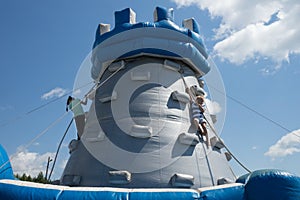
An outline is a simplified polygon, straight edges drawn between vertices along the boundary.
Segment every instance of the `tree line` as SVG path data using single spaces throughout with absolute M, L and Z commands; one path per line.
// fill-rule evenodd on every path
M 44 172 L 39 172 L 39 174 L 35 177 L 31 177 L 30 175 L 26 175 L 24 172 L 23 175 L 15 174 L 15 177 L 20 180 L 25 181 L 40 183 L 51 183 L 50 181 L 46 179 L 43 173 Z

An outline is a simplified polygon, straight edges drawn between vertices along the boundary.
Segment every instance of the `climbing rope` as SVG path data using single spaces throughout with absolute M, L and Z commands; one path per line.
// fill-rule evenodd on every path
M 210 127 L 214 134 L 218 139 L 220 141 L 223 143 L 224 147 L 227 151 L 238 164 L 248 172 L 250 173 L 252 171 L 250 170 L 237 159 L 237 157 L 233 155 L 233 154 L 229 149 L 226 144 L 224 144 L 219 136 L 215 130 L 213 126 L 205 116 L 206 115 L 203 115 L 205 119 Z M 181 66 L 181 69 L 178 71 L 182 79 L 186 89 L 190 97 L 190 100 L 193 101 L 194 101 L 193 94 L 191 94 L 191 92 L 185 80 L 183 75 L 184 71 Z M 208 107 L 206 105 L 206 108 L 209 114 L 209 112 Z
M 252 171 L 250 170 L 243 164 L 239 161 L 240 160 L 236 158 L 238 157 L 234 156 L 234 155 L 229 149 L 227 146 L 221 139 L 217 133 L 214 128 L 204 115 L 204 117 L 210 127 L 214 134 L 218 139 L 224 146 L 224 147 L 227 151 L 232 157 L 232 159 L 233 157 L 235 161 L 248 172 L 250 173 Z
M 42 108 L 47 106 L 52 103 L 72 93 L 77 90 L 82 88 L 85 87 L 95 81 L 92 81 L 71 91 L 53 100 L 35 108 L 27 112 L 22 115 L 20 115 L 13 119 L 8 121 L 9 122 L 3 123 L 0 126 L 1 127 L 2 127 L 10 123 L 18 120 L 24 117 L 25 116 L 30 114 Z M 42 136 L 47 132 L 54 126 L 59 122 L 66 116 L 68 112 L 66 112 L 58 118 L 46 128 L 35 137 L 28 143 L 23 147 L 26 148 L 27 148 L 33 144 L 36 140 Z M 100 84 L 95 88 L 100 78 L 100 75 L 98 78 L 95 84 L 92 88 L 85 96 L 85 98 L 95 90 L 99 88 L 100 87 L 122 69 L 122 67 L 118 69 L 112 74 L 108 77 Z M 16 153 L 11 156 L 10 157 L 9 159 L 0 166 L 0 170 L 6 165 L 13 159 L 15 158 L 15 156 L 21 151 L 17 151 Z M 80 103 L 79 101 L 78 105 Z M 73 122 L 73 117 L 72 120 Z M 50 179 L 50 174 L 49 177 Z
M 32 109 L 11 119 L 4 121 L 1 122 L 0 127 L 3 127 L 11 123 L 13 123 L 25 117 L 26 116 L 31 114 L 57 101 L 76 91 L 85 87 L 94 82 L 92 81 L 91 81 L 75 89 L 68 92 L 63 95 L 52 100 L 47 102 L 48 103 L 43 104 Z
M 182 67 L 181 67 L 179 71 L 178 71 L 186 89 L 186 92 L 188 92 L 190 99 L 191 103 L 195 101 L 195 98 L 194 100 L 193 95 L 190 90 L 185 80 L 183 75 L 184 71 Z M 214 185 L 215 185 L 213 176 L 210 163 L 208 158 L 208 154 L 205 148 L 203 142 L 202 144 L 203 150 L 206 156 L 205 157 L 207 164 L 211 180 L 213 186 Z M 196 135 L 198 136 L 200 140 L 200 134 L 198 134 Z M 208 137 L 207 138 L 208 140 Z
M 51 170 L 49 174 L 48 181 L 50 181 L 51 176 L 54 169 L 54 167 L 56 163 L 57 157 L 63 141 L 73 121 L 73 117 L 71 120 L 72 121 L 70 121 L 68 126 L 62 138 L 63 139 L 61 139 L 56 152 L 53 164 Z
M 32 145 L 36 140 L 42 136 L 53 127 L 64 118 L 67 114 L 68 113 L 65 113 L 62 115 L 53 122 L 46 128 L 35 137 L 29 142 L 24 146 L 24 150 L 25 149 Z M 0 170 L 13 159 L 16 157 L 21 150 L 17 151 L 16 153 L 9 157 L 9 158 L 4 164 L 0 166 Z
M 41 132 L 28 143 L 23 147 L 26 148 L 27 148 L 33 144 L 36 140 L 42 136 L 47 132 L 65 117 L 68 113 L 69 112 L 66 112 L 58 118 L 45 129 Z M 98 85 L 97 85 L 99 83 L 100 75 L 98 78 L 96 82 L 92 88 L 84 97 L 85 98 L 95 90 L 96 90 L 102 86 L 105 83 L 122 69 L 124 68 L 122 67 L 120 67 L 113 73 L 109 76 L 102 82 Z M 27 115 L 40 109 L 61 98 L 81 88 L 86 87 L 86 86 L 95 81 L 92 81 L 82 86 L 77 88 L 58 98 L 52 101 L 38 107 L 24 114 Z M 8 160 L 0 166 L 0 170 L 14 158 L 20 151 L 17 151 L 16 153 L 11 156 L 10 156 L 9 160 Z M 75 106 L 79 105 L 80 103 L 79 101 Z M 49 178 L 50 180 L 50 176 L 49 174 Z M 70 124 L 68 125 L 71 125 L 71 121 Z M 98 86 L 96 87 L 95 87 L 96 85 Z
M 245 108 L 249 110 L 257 115 L 279 127 L 285 131 L 293 134 L 297 137 L 300 138 L 300 136 L 296 134 L 296 133 L 291 130 L 287 128 L 281 124 L 275 121 L 263 114 L 254 109 L 238 100 L 235 98 L 227 94 L 226 94 L 215 87 L 209 84 L 207 84 L 209 87 L 215 90 L 229 99 L 240 105 Z

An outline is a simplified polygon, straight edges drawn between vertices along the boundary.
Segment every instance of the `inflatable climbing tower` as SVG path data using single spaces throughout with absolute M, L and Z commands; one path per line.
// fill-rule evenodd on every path
M 224 145 L 216 136 L 211 127 L 208 127 L 208 134 L 211 146 L 207 146 L 205 139 L 200 136 L 192 121 L 190 97 L 185 88 L 190 88 L 195 94 L 206 93 L 199 85 L 199 79 L 209 72 L 208 56 L 199 30 L 199 26 L 193 18 L 184 20 L 182 28 L 175 24 L 173 17 L 173 10 L 157 7 L 154 12 L 154 22 L 136 22 L 136 15 L 132 9 L 128 8 L 121 11 L 115 12 L 115 25 L 112 30 L 109 24 L 100 24 L 97 29 L 92 54 L 92 63 L 91 76 L 95 80 L 96 86 L 93 92 L 93 101 L 87 116 L 85 129 L 81 140 L 72 140 L 69 146 L 70 156 L 60 181 L 61 185 L 78 186 L 102 186 L 136 188 L 197 188 L 216 185 L 232 181 L 236 179 L 228 163 L 228 158 L 222 149 Z M 206 111 L 205 116 L 210 125 L 214 123 L 208 111 Z

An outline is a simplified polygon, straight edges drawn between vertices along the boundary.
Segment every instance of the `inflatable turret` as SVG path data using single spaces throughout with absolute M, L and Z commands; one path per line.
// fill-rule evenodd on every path
M 212 186 L 222 182 L 235 181 L 235 177 L 222 150 L 222 142 L 218 140 L 214 133 L 208 127 L 208 136 L 213 146 L 207 146 L 192 121 L 191 108 L 191 99 L 185 88 L 189 88 L 196 93 L 203 90 L 198 83 L 198 79 L 208 73 L 210 68 L 207 60 L 208 56 L 196 21 L 192 18 L 183 21 L 183 28 L 176 25 L 173 20 L 173 10 L 157 7 L 154 12 L 154 22 L 135 22 L 136 13 L 129 8 L 115 13 L 115 27 L 111 30 L 109 24 L 100 24 L 97 29 L 95 42 L 93 46 L 91 75 L 97 84 L 94 100 L 88 114 L 85 129 L 81 140 L 72 141 L 70 148 L 71 155 L 61 179 L 61 184 L 76 186 L 105 186 L 133 188 L 157 187 L 161 188 L 172 187 L 194 188 L 206 186 Z M 208 112 L 206 112 L 206 118 L 212 125 L 213 123 Z

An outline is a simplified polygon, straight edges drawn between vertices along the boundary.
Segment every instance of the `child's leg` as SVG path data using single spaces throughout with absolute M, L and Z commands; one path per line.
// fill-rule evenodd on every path
M 206 142 L 207 146 L 210 146 L 209 137 L 208 139 L 208 134 L 206 126 L 206 122 L 202 122 L 201 124 L 201 128 L 202 134 L 203 135 L 206 137 Z

